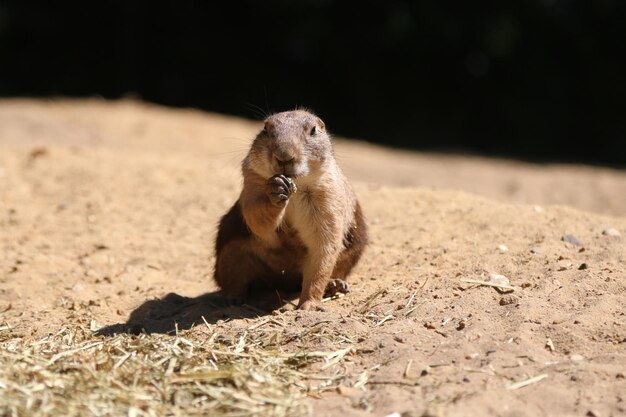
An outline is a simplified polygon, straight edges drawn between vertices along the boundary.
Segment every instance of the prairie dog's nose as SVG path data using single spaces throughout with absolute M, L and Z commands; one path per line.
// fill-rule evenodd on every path
M 278 165 L 284 168 L 285 168 L 292 165 L 294 160 L 294 158 L 284 161 L 277 158 L 276 157 Z
M 294 157 L 291 153 L 281 150 L 278 150 L 274 151 L 274 156 L 277 161 L 279 165 L 284 166 L 293 163 Z

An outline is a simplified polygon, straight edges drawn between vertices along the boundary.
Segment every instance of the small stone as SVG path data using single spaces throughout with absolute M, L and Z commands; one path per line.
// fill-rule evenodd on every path
M 488 282 L 504 286 L 510 286 L 510 282 L 508 278 L 502 275 L 493 273 L 489 275 L 489 279 L 486 281 Z M 495 287 L 497 291 L 501 293 L 506 293 L 511 292 L 514 290 L 505 288 Z
M 533 254 L 538 255 L 542 253 L 542 249 L 538 247 L 534 247 L 530 249 L 530 252 Z
M 570 360 L 576 362 L 584 360 L 584 357 L 582 355 L 578 354 L 571 354 L 569 358 Z
M 567 243 L 569 243 L 575 246 L 584 246 L 583 242 L 581 241 L 575 236 L 571 234 L 566 234 L 561 237 L 561 240 Z
M 569 261 L 564 259 L 557 262 L 557 270 L 560 271 L 564 271 L 572 268 L 573 264 Z
M 602 231 L 602 235 L 614 237 L 618 237 L 621 236 L 621 233 L 617 230 L 613 228 L 607 228 Z
M 395 341 L 399 343 L 404 343 L 404 339 L 403 337 L 399 335 L 395 335 L 394 338 Z
M 579 265 L 578 270 L 583 270 L 588 269 L 588 265 L 587 263 L 583 263 Z
M 503 275 L 494 273 L 489 274 L 489 280 L 487 281 L 503 285 L 510 285 L 510 282 L 508 278 Z
M 502 244 L 498 245 L 498 251 L 501 253 L 506 253 L 508 251 L 508 247 L 505 245 Z
M 499 304 L 502 306 L 515 304 L 519 304 L 519 300 L 516 296 L 510 295 L 505 295 L 500 299 Z
M 538 213 L 540 213 L 544 211 L 542 207 L 538 206 L 534 206 L 534 211 Z
M 48 155 L 49 153 L 48 149 L 44 147 L 36 147 L 31 150 L 29 154 L 29 158 L 33 160 L 39 158 L 43 157 Z

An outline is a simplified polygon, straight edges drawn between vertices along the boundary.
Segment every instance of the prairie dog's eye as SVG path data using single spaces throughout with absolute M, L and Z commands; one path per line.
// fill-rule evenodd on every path
M 315 135 L 318 131 L 316 126 L 313 126 L 310 130 L 310 134 L 311 136 Z

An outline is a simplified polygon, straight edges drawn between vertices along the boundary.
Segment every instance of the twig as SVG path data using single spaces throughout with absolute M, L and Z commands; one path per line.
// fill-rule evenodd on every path
M 343 293 L 338 293 L 333 295 L 329 297 L 327 297 L 322 299 L 322 302 L 327 302 L 331 300 L 339 299 L 345 297 L 345 294 Z
M 378 322 L 377 321 L 376 326 L 380 326 L 381 325 L 385 322 L 394 318 L 394 316 L 390 314 L 386 316 Z
M 51 358 L 45 366 L 49 366 L 53 364 L 58 360 L 66 356 L 70 356 L 78 352 L 90 349 L 97 346 L 104 344 L 104 342 L 97 342 L 84 346 L 80 348 L 70 350 L 58 353 Z
M 381 289 L 376 292 L 370 296 L 368 298 L 358 312 L 365 313 L 371 304 L 377 297 L 386 292 L 386 289 Z
M 405 306 L 405 308 L 408 308 L 412 302 L 418 290 L 414 290 L 412 294 L 407 302 Z
M 377 381 L 375 380 L 372 380 L 368 381 L 368 384 L 377 385 L 393 385 L 412 386 L 416 386 L 420 384 L 417 382 L 394 381 L 381 380 Z
M 411 358 L 407 363 L 407 364 L 404 371 L 403 376 L 404 378 L 408 378 L 409 372 L 413 361 Z
M 517 288 L 512 286 L 500 284 L 484 281 L 469 279 L 462 279 L 461 282 L 476 284 L 486 286 L 494 287 L 498 288 L 515 290 Z
M 542 374 L 535 377 L 530 378 L 513 384 L 508 385 L 506 388 L 509 390 L 516 390 L 527 386 L 538 382 L 548 377 L 548 374 Z

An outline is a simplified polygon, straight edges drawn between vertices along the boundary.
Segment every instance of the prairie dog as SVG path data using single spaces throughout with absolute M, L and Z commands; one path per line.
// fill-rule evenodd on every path
M 336 162 L 331 140 L 321 119 L 306 110 L 295 110 L 275 114 L 265 120 L 263 129 L 258 133 L 242 163 L 243 189 L 236 203 L 220 221 L 215 247 L 216 261 L 214 278 L 226 297 L 232 300 L 243 300 L 251 288 L 301 290 L 298 308 L 303 310 L 322 309 L 321 300 L 324 295 L 348 291 L 346 278 L 361 256 L 367 242 L 367 229 L 361 209 L 353 190 Z

